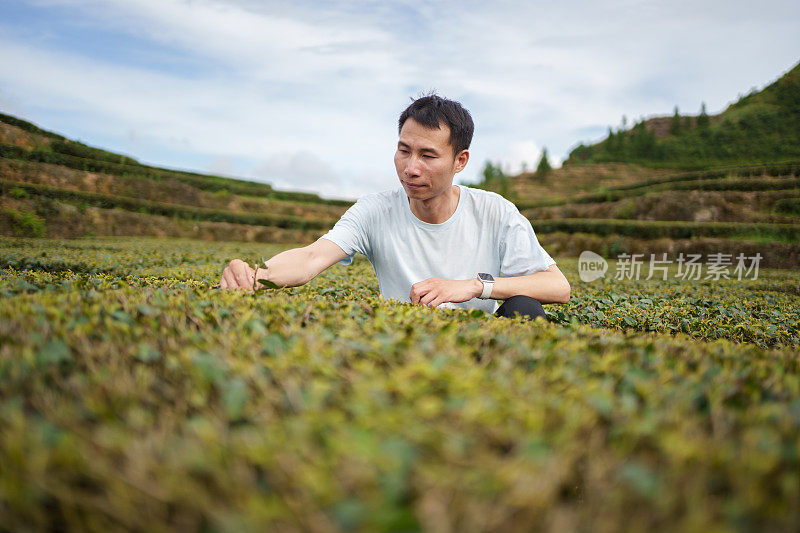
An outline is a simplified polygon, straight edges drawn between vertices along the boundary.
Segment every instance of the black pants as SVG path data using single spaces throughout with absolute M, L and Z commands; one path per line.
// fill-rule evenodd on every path
M 527 320 L 532 320 L 540 316 L 547 320 L 547 317 L 540 302 L 533 298 L 522 295 L 517 295 L 509 298 L 497 309 L 494 316 L 501 317 L 506 317 L 513 318 L 517 313 Z

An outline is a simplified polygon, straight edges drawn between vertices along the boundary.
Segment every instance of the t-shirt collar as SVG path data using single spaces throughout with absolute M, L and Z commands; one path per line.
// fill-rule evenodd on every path
M 401 189 L 402 195 L 404 198 L 405 211 L 410 221 L 418 227 L 432 231 L 439 231 L 445 229 L 454 223 L 454 222 L 459 216 L 465 201 L 465 188 L 458 184 L 453 184 L 459 188 L 459 198 L 457 206 L 453 213 L 445 222 L 438 224 L 433 224 L 422 221 L 411 211 L 409 198 L 405 195 L 405 191 Z

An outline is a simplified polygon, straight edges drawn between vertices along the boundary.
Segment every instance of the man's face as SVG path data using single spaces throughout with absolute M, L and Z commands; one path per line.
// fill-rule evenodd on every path
M 440 128 L 436 129 L 426 128 L 410 117 L 405 122 L 400 132 L 397 150 L 394 158 L 397 174 L 409 199 L 425 200 L 438 196 L 447 191 L 452 185 L 454 174 L 461 171 L 468 161 L 469 155 L 468 150 L 463 150 L 458 154 L 453 154 L 452 146 L 449 141 L 450 129 L 446 124 L 440 123 Z

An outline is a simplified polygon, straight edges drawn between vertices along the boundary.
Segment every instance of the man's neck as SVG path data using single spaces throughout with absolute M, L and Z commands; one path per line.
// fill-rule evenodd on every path
M 440 224 L 446 222 L 453 214 L 458 206 L 460 195 L 460 188 L 453 184 L 445 193 L 427 200 L 421 200 L 409 199 L 409 205 L 412 212 L 417 218 L 424 222 L 432 224 Z

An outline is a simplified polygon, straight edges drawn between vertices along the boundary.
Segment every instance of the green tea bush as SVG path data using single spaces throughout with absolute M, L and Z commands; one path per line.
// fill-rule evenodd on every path
M 769 165 L 736 167 L 725 167 L 709 170 L 686 172 L 675 175 L 644 180 L 630 184 L 604 188 L 592 193 L 576 195 L 565 198 L 555 198 L 537 202 L 517 205 L 521 210 L 539 207 L 549 207 L 576 203 L 581 204 L 614 201 L 625 198 L 632 198 L 654 192 L 672 190 L 721 190 L 744 191 L 775 190 L 788 190 L 800 188 L 800 182 L 797 178 L 800 174 L 800 163 L 782 163 Z
M 785 213 L 796 216 L 800 216 L 800 198 L 786 198 L 778 200 L 774 203 L 774 209 L 779 212 Z
M 676 270 L 672 267 L 666 281 L 658 276 L 646 281 L 647 268 L 642 268 L 642 280 L 618 280 L 615 272 L 616 264 L 612 260 L 606 278 L 584 283 L 575 276 L 570 276 L 573 286 L 573 295 L 567 304 L 550 308 L 548 312 L 555 321 L 565 324 L 575 320 L 583 324 L 626 331 L 633 329 L 641 331 L 682 333 L 703 340 L 726 339 L 738 342 L 748 342 L 764 346 L 800 346 L 800 275 L 795 271 L 760 271 L 756 280 L 746 276 L 741 279 L 707 279 L 707 270 L 696 280 L 685 280 L 676 277 Z M 562 270 L 575 271 L 574 260 L 562 260 Z
M 358 259 L 351 268 L 336 266 L 304 287 L 251 294 L 209 290 L 224 263 L 235 256 L 255 260 L 279 249 L 265 246 L 137 239 L 96 239 L 66 242 L 0 239 L 0 428 L 0 520 L 7 529 L 264 530 L 442 530 L 475 531 L 556 529 L 603 530 L 793 530 L 800 527 L 800 354 L 794 346 L 763 347 L 751 339 L 700 341 L 682 333 L 643 332 L 623 322 L 600 328 L 581 325 L 583 309 L 607 297 L 628 315 L 649 295 L 656 309 L 681 290 L 688 295 L 682 306 L 714 310 L 731 300 L 678 285 L 664 289 L 635 281 L 574 284 L 575 307 L 547 306 L 548 312 L 567 311 L 562 325 L 493 318 L 478 312 L 430 309 L 381 300 L 369 263 Z M 753 301 L 797 308 L 797 295 L 755 290 L 796 285 L 797 273 L 768 271 L 750 289 Z M 732 281 L 733 299 L 747 285 Z M 562 263 L 571 280 L 573 263 Z M 742 328 L 751 326 L 745 307 Z M 759 317 L 754 330 L 768 322 Z
M 538 233 L 564 232 L 569 233 L 585 233 L 601 235 L 620 235 L 648 239 L 662 238 L 687 239 L 694 237 L 759 238 L 797 242 L 800 238 L 800 225 L 796 224 L 713 222 L 665 221 L 632 220 L 628 219 L 566 219 L 532 219 L 531 222 Z
M 42 129 L 35 125 L 29 122 L 7 114 L 0 113 L 0 121 L 17 127 L 25 131 L 36 134 L 56 140 L 66 140 L 66 138 L 62 136 L 46 130 Z
M 50 149 L 54 152 L 77 157 L 124 164 L 140 164 L 135 159 L 96 148 L 91 147 L 79 142 L 68 140 L 52 140 L 49 145 Z
M 105 209 L 119 208 L 143 213 L 175 217 L 192 220 L 203 220 L 296 229 L 328 229 L 336 221 L 323 219 L 313 219 L 292 215 L 278 215 L 259 213 L 239 212 L 190 206 L 152 201 L 129 197 L 58 188 L 37 184 L 10 182 L 0 179 L 0 185 L 25 191 L 28 194 L 42 197 L 74 202 L 84 206 L 88 205 Z
M 349 205 L 353 202 L 331 199 L 323 199 L 314 194 L 288 191 L 276 191 L 268 184 L 183 171 L 169 170 L 137 163 L 112 161 L 114 154 L 102 159 L 98 159 L 42 150 L 28 150 L 17 146 L 0 143 L 0 157 L 25 161 L 60 165 L 72 169 L 124 176 L 139 177 L 158 180 L 172 179 L 186 183 L 199 189 L 212 192 L 227 191 L 236 194 L 286 200 L 301 201 L 334 205 Z
M 1 207 L 3 213 L 10 221 L 14 233 L 21 237 L 42 237 L 45 233 L 45 227 L 44 220 L 34 213 L 9 207 Z
M 28 194 L 26 190 L 18 187 L 12 187 L 8 192 L 8 196 L 15 199 L 23 199 L 28 198 Z

